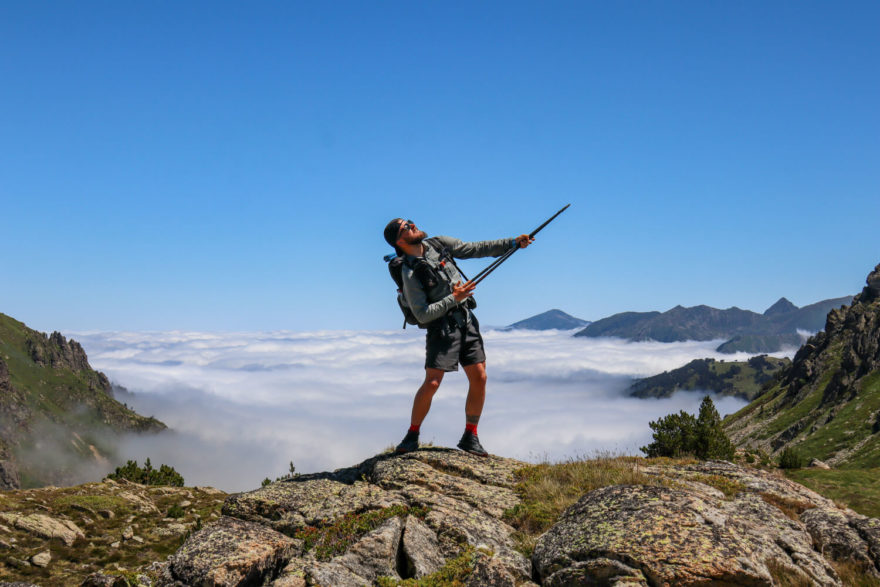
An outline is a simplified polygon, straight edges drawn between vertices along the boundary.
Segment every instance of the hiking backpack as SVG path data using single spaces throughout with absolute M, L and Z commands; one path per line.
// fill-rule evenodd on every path
M 415 325 L 422 329 L 427 328 L 427 324 L 421 324 L 414 315 L 403 293 L 402 270 L 405 263 L 405 257 L 394 254 L 389 254 L 384 258 L 388 265 L 389 272 L 397 287 L 397 303 L 404 317 L 403 329 L 407 324 Z M 426 261 L 422 260 L 420 264 L 413 268 L 414 274 L 421 283 L 426 292 L 435 286 L 439 278 Z M 448 260 L 457 268 L 463 279 L 467 280 L 467 278 L 457 265 L 447 247 L 440 247 L 430 239 L 426 239 L 423 244 L 437 250 L 443 263 Z M 467 308 L 476 308 L 476 302 L 471 296 L 466 303 Z

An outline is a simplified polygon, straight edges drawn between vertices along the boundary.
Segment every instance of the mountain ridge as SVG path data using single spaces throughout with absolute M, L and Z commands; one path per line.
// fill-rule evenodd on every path
M 781 298 L 762 314 L 734 307 L 722 310 L 705 305 L 686 307 L 679 305 L 664 312 L 623 312 L 593 322 L 573 336 L 614 337 L 635 341 L 655 340 L 661 342 L 677 342 L 689 340 L 726 340 L 716 351 L 730 353 L 740 351 L 758 353 L 777 352 L 788 346 L 800 346 L 800 331 L 819 331 L 824 325 L 824 317 L 832 308 L 851 303 L 852 295 L 822 301 L 799 308 L 785 298 Z

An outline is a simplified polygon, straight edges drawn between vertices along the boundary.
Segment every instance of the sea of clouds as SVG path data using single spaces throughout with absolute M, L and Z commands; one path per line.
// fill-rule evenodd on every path
M 398 331 L 340 331 L 224 333 L 179 332 L 86 332 L 73 335 L 85 346 L 91 365 L 133 393 L 118 396 L 141 414 L 156 416 L 173 430 L 169 433 L 127 439 L 120 448 L 120 457 L 173 465 L 190 485 L 211 485 L 230 492 L 256 488 L 264 478 L 285 475 L 292 460 L 299 473 L 328 470 L 353 465 L 399 442 L 408 427 L 413 395 L 424 377 L 424 331 L 409 329 Z M 713 350 L 721 341 L 661 343 L 573 337 L 573 331 L 488 331 L 484 333 L 489 381 L 485 409 L 479 425 L 480 438 L 490 453 L 531 461 L 564 459 L 604 452 L 635 454 L 652 439 L 648 422 L 682 409 L 696 414 L 703 392 L 680 392 L 667 400 L 629 398 L 626 391 L 632 380 L 682 366 L 696 357 L 743 361 L 748 355 L 720 355 Z M 463 430 L 467 380 L 461 371 L 446 375 L 422 429 L 421 441 L 454 447 Z M 745 402 L 732 398 L 714 398 L 721 415 L 738 410 Z

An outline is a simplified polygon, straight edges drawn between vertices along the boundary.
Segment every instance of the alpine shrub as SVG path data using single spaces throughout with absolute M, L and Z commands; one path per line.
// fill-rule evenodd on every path
M 779 467 L 783 469 L 795 469 L 803 467 L 803 457 L 797 450 L 791 447 L 786 447 L 782 452 L 779 459 Z
M 143 467 L 138 466 L 137 461 L 128 460 L 123 467 L 117 467 L 114 472 L 106 477 L 115 480 L 123 479 L 137 483 L 147 485 L 161 485 L 181 487 L 184 486 L 184 478 L 172 467 L 162 464 L 158 470 L 153 468 L 149 458 L 147 458 Z
M 713 459 L 732 460 L 735 450 L 732 443 L 722 429 L 720 417 L 710 397 L 706 395 L 701 404 L 698 418 L 682 410 L 677 414 L 670 414 L 649 424 L 653 432 L 653 443 L 639 449 L 649 457 L 667 457 L 678 458 L 688 455 L 692 455 L 700 459 Z

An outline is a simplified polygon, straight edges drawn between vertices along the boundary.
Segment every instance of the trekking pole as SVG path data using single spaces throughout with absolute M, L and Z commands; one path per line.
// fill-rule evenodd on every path
M 520 249 L 519 244 L 516 247 L 506 252 L 477 274 L 470 281 L 473 285 L 477 285 L 481 281 L 518 250 Z M 529 234 L 529 238 L 532 238 L 546 226 L 570 206 L 570 204 L 568 204 L 561 209 Z

